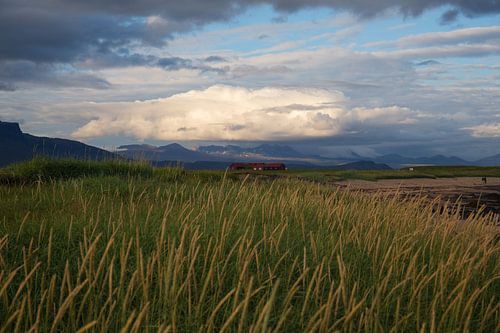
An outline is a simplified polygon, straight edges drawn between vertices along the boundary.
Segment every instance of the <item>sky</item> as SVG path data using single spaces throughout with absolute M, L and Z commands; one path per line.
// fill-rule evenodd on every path
M 0 120 L 20 122 L 24 131 L 35 135 L 68 138 L 111 149 L 123 144 L 136 143 L 162 144 L 178 142 L 190 147 L 211 144 L 237 144 L 249 146 L 270 142 L 290 145 L 304 152 L 336 157 L 352 152 L 369 157 L 393 153 L 409 156 L 454 155 L 471 160 L 500 153 L 500 1 L 494 0 L 245 0 L 142 0 L 87 0 L 0 0 Z

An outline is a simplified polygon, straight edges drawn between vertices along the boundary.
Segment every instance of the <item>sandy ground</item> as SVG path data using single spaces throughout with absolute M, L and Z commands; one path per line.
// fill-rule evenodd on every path
M 494 177 L 487 178 L 487 182 L 485 185 L 479 177 L 461 177 L 459 178 L 449 178 L 429 179 L 425 178 L 409 179 L 387 179 L 375 181 L 355 180 L 349 180 L 336 182 L 333 184 L 340 186 L 348 186 L 353 189 L 368 190 L 372 190 L 415 188 L 415 187 L 422 188 L 460 188 L 465 187 L 478 191 L 491 189 L 491 187 L 496 187 L 499 192 L 500 190 L 500 177 Z
M 410 196 L 425 195 L 431 200 L 439 196 L 444 201 L 454 202 L 461 200 L 466 214 L 475 211 L 479 207 L 484 206 L 485 212 L 492 212 L 500 215 L 500 178 L 488 177 L 485 185 L 480 177 L 461 177 L 459 178 L 421 179 L 391 179 L 375 181 L 353 180 L 334 182 L 334 186 L 371 193 L 397 193 Z

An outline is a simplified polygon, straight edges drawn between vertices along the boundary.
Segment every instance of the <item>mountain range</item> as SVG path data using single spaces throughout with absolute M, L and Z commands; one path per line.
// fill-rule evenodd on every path
M 4 122 L 0 121 L 0 166 L 20 161 L 27 160 L 39 155 L 54 157 L 70 157 L 84 159 L 97 159 L 116 158 L 137 159 L 151 161 L 156 165 L 169 165 L 182 162 L 186 169 L 225 169 L 231 162 L 285 162 L 289 168 L 316 169 L 333 169 L 337 168 L 364 169 L 381 169 L 420 165 L 459 165 L 500 166 L 500 154 L 473 161 L 468 161 L 458 157 L 439 155 L 428 157 L 408 157 L 392 154 L 375 157 L 364 157 L 352 152 L 349 156 L 333 158 L 303 153 L 288 145 L 272 144 L 264 144 L 253 147 L 243 147 L 235 145 L 219 146 L 215 145 L 201 146 L 194 151 L 176 143 L 160 146 L 141 144 L 133 144 L 120 146 L 116 151 L 111 152 L 76 141 L 64 139 L 34 136 L 22 132 L 18 123 Z
M 208 161 L 220 161 L 221 159 L 215 156 L 199 151 L 190 150 L 177 143 L 161 146 L 143 145 L 134 144 L 130 145 L 125 145 L 118 147 L 116 153 L 124 157 L 137 160 L 160 161 L 180 161 L 185 162 Z
M 287 145 L 271 144 L 262 144 L 262 145 L 247 148 L 234 145 L 220 146 L 214 145 L 198 147 L 197 151 L 212 155 L 216 155 L 222 157 L 226 156 L 245 158 L 250 158 L 253 156 L 259 156 L 278 158 L 301 158 L 305 159 L 309 158 L 322 159 L 327 159 L 321 156 L 304 154 Z
M 228 158 L 281 158 L 287 160 L 301 160 L 319 164 L 344 163 L 359 161 L 371 161 L 389 165 L 394 168 L 399 168 L 407 166 L 429 165 L 444 166 L 500 166 L 500 154 L 473 161 L 468 161 L 455 156 L 436 155 L 428 157 L 407 157 L 396 154 L 389 154 L 376 157 L 368 157 L 357 154 L 351 151 L 347 154 L 335 158 L 316 155 L 308 155 L 300 152 L 289 146 L 272 144 L 265 144 L 251 148 L 246 148 L 234 145 L 222 146 L 202 146 L 198 148 L 198 151 L 208 154 Z

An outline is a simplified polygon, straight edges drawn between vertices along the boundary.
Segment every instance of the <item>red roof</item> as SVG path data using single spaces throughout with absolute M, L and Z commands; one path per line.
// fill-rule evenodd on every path
M 230 169 L 259 169 L 263 170 L 268 169 L 286 169 L 286 168 L 285 164 L 281 163 L 234 163 L 229 166 Z

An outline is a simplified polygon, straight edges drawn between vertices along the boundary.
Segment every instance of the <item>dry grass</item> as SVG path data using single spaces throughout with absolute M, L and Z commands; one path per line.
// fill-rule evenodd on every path
M 292 180 L 262 181 L 204 180 L 197 176 L 167 182 L 159 178 L 103 177 L 43 182 L 28 186 L 0 186 L 0 332 L 282 332 L 306 331 L 313 332 L 448 332 L 500 332 L 499 271 L 498 216 L 472 216 L 464 223 L 457 223 L 458 215 L 433 212 L 430 206 L 423 209 L 420 200 L 402 202 L 386 197 L 334 191 L 330 188 Z

